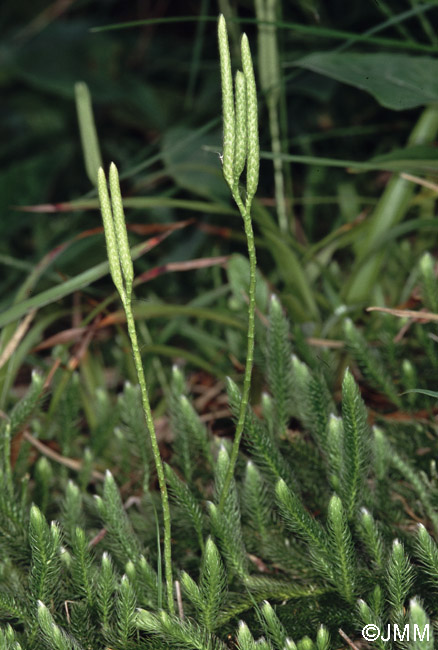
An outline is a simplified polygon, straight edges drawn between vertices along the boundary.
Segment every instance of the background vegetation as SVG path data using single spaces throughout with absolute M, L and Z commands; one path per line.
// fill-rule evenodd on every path
M 141 647 L 156 643 L 195 644 L 196 629 L 170 640 L 171 623 L 152 617 L 134 623 L 136 606 L 155 612 L 162 607 L 156 481 L 142 433 L 135 374 L 122 312 L 109 277 L 96 190 L 84 163 L 75 98 L 89 88 L 104 167 L 114 160 L 120 172 L 136 278 L 134 309 L 162 454 L 172 467 L 168 480 L 177 497 L 174 512 L 175 569 L 199 582 L 203 603 L 217 590 L 231 593 L 203 610 L 195 588 L 185 576 L 185 607 L 209 639 L 198 643 L 236 643 L 237 620 L 243 615 L 256 639 L 271 624 L 273 648 L 310 635 L 322 650 L 326 638 L 316 630 L 322 622 L 336 639 L 339 625 L 354 639 L 362 622 L 422 617 L 407 598 L 427 596 L 427 582 L 418 566 L 426 566 L 436 585 L 436 430 L 434 400 L 438 362 L 435 326 L 438 303 L 435 261 L 438 110 L 436 2 L 335 2 L 301 1 L 85 2 L 2 3 L 2 117 L 0 155 L 0 327 L 0 401 L 3 449 L 2 573 L 5 589 L 0 614 L 16 631 L 4 631 L 4 647 L 57 647 L 49 615 L 83 647 Z M 246 31 L 252 48 L 259 92 L 261 175 L 252 213 L 258 254 L 256 353 L 251 400 L 253 407 L 237 469 L 237 488 L 228 507 L 228 523 L 216 518 L 207 501 L 217 499 L 226 470 L 227 441 L 233 434 L 239 392 L 225 378 L 241 383 L 244 361 L 248 280 L 245 240 L 241 220 L 221 173 L 221 95 L 216 30 L 219 10 L 227 16 L 233 60 L 237 65 L 240 33 Z M 324 533 L 301 530 L 289 512 L 302 512 L 286 490 L 295 491 Z M 237 495 L 264 507 L 243 512 L 242 553 L 234 556 L 227 544 L 241 522 Z M 337 429 L 332 414 L 360 421 L 363 449 Z M 322 546 L 330 559 L 345 551 L 344 572 L 314 560 Z M 277 606 L 285 628 L 257 607 L 265 597 Z M 111 474 L 101 486 L 106 469 L 112 471 L 126 506 L 138 504 L 131 521 L 126 518 Z M 61 610 L 70 598 L 81 603 L 72 629 Z M 118 597 L 117 615 L 99 599 L 104 586 Z M 46 520 L 61 520 L 63 543 L 68 550 L 58 563 L 62 532 L 47 528 Z M 424 609 L 434 621 L 438 605 L 431 596 Z M 401 539 L 415 559 L 413 569 L 395 539 Z M 53 580 L 40 577 L 53 553 Z M 49 594 L 61 574 L 63 587 L 49 603 Z M 378 535 L 360 506 L 380 521 Z M 286 558 L 291 532 L 301 540 Z M 368 306 L 388 307 L 392 313 L 364 311 Z M 371 592 L 375 570 L 382 594 Z M 240 647 L 252 647 L 240 627 Z M 371 614 L 356 604 L 359 597 L 367 601 Z M 94 541 L 106 529 L 109 544 Z M 24 602 L 28 578 L 33 600 Z M 260 581 L 265 571 L 279 583 Z M 249 596 L 237 598 L 243 583 Z M 86 555 L 89 542 L 97 557 Z M 47 562 L 37 563 L 43 548 Z

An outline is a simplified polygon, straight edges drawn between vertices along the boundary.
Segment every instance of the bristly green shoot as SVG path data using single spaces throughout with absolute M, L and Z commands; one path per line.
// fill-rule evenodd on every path
M 236 73 L 236 86 L 234 95 L 230 55 L 225 17 L 221 14 L 218 25 L 218 34 L 220 57 L 223 113 L 223 174 L 243 219 L 247 243 L 250 269 L 247 346 L 247 352 L 242 395 L 234 440 L 227 472 L 219 502 L 219 511 L 223 510 L 230 488 L 244 426 L 249 397 L 254 349 L 255 308 L 256 268 L 256 257 L 251 217 L 251 204 L 257 188 L 259 176 L 259 151 L 257 93 L 251 55 L 247 36 L 243 34 L 241 44 L 241 56 L 243 72 Z M 246 190 L 242 199 L 239 180 L 246 164 Z
M 357 532 L 375 567 L 378 571 L 382 571 L 385 562 L 384 545 L 382 537 L 375 521 L 370 512 L 365 507 L 361 507 L 358 523 Z
M 273 608 L 269 602 L 265 600 L 261 607 L 262 620 L 261 621 L 264 631 L 268 639 L 272 641 L 275 647 L 284 648 L 286 643 L 287 636 L 287 632 Z
M 40 633 L 47 645 L 55 650 L 69 650 L 73 647 L 68 636 L 59 626 L 55 624 L 54 620 L 49 610 L 41 600 L 39 600 L 37 614 Z M 16 645 L 7 647 L 17 647 Z
M 424 572 L 425 572 L 431 585 L 436 589 L 438 585 L 438 550 L 437 545 L 433 538 L 432 538 L 423 524 L 419 522 L 417 531 L 416 550 L 416 555 L 420 560 L 424 568 Z
M 354 559 L 355 555 L 351 533 L 347 523 L 344 510 L 341 499 L 337 495 L 333 495 L 329 502 L 327 522 L 327 527 L 332 559 L 336 557 L 336 563 L 333 567 L 335 581 L 338 591 L 347 602 L 354 603 L 355 587 L 354 580 L 357 573 Z
M 409 622 L 410 630 L 414 630 L 414 638 L 411 646 L 412 650 L 432 650 L 434 647 L 434 639 L 433 626 L 423 607 L 417 598 L 410 599 L 409 614 Z M 419 632 L 415 637 L 415 630 Z
M 160 488 L 164 523 L 164 558 L 167 589 L 167 601 L 169 612 L 174 614 L 173 587 L 171 553 L 171 523 L 166 482 L 155 429 L 143 367 L 132 308 L 133 265 L 128 240 L 118 175 L 117 169 L 113 162 L 110 168 L 110 178 L 111 202 L 109 195 L 104 170 L 100 168 L 98 174 L 98 189 L 107 247 L 110 270 L 113 281 L 119 293 L 126 316 L 128 330 L 138 379 L 141 391 L 142 403 L 152 448 Z
M 404 603 L 412 585 L 414 575 L 411 563 L 405 553 L 402 543 L 397 539 L 395 539 L 392 548 L 392 552 L 389 558 L 387 569 L 387 584 L 388 600 L 391 606 L 390 613 L 391 622 L 398 623 L 404 622 Z
M 381 616 L 371 607 L 363 599 L 359 599 L 357 609 L 360 620 L 363 626 L 370 625 L 375 625 L 379 629 L 383 629 L 383 622 Z M 383 650 L 387 645 L 379 638 L 375 642 L 375 646 Z
M 226 590 L 226 575 L 218 549 L 211 538 L 208 538 L 203 553 L 199 584 L 198 586 L 194 581 L 187 573 L 183 572 L 181 578 L 181 583 L 184 591 L 187 597 L 192 603 L 197 611 L 198 618 L 210 633 L 214 631 L 218 628 L 220 610 L 223 603 Z
M 341 489 L 341 494 L 347 517 L 350 522 L 358 511 L 359 501 L 363 496 L 365 480 L 365 469 L 367 465 L 369 446 L 369 429 L 367 421 L 367 412 L 358 387 L 350 371 L 347 368 L 342 385 L 342 406 L 344 441 L 344 465 Z
M 30 510 L 29 533 L 29 540 L 32 556 L 30 585 L 32 592 L 37 599 L 48 601 L 60 577 L 61 568 L 60 562 L 61 531 L 59 526 L 54 522 L 49 526 L 45 518 L 37 507 L 33 505 Z

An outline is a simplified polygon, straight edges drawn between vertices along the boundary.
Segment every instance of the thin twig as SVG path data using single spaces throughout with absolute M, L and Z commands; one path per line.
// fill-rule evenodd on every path
M 103 528 L 96 534 L 94 538 L 90 540 L 88 547 L 90 548 L 94 548 L 105 536 L 107 533 L 107 529 Z
M 184 621 L 184 612 L 182 598 L 181 593 L 180 582 L 177 580 L 175 580 L 175 590 L 178 609 L 180 619 Z
M 353 650 L 359 650 L 358 646 L 351 640 L 341 628 L 340 629 L 339 627 L 338 632 L 340 635 L 352 649 Z
M 438 321 L 438 314 L 426 311 L 416 311 L 414 310 L 396 309 L 382 307 L 373 306 L 365 308 L 367 312 L 376 311 L 392 315 L 403 318 L 412 318 L 418 321 L 426 322 L 431 321 L 435 322 Z
M 71 620 L 69 612 L 69 604 L 74 604 L 75 601 L 69 600 L 65 600 L 64 602 L 64 606 L 66 614 L 66 618 L 69 626 L 71 624 Z
M 406 173 L 401 173 L 400 176 L 404 179 L 418 184 L 437 193 L 438 193 L 438 185 L 435 183 L 426 180 L 420 177 Z
M 25 431 L 23 435 L 24 438 L 41 453 L 52 460 L 77 472 L 81 470 L 82 466 L 82 462 L 74 459 L 65 457 L 51 449 L 40 441 L 32 436 L 28 431 Z M 105 475 L 95 470 L 92 470 L 91 474 L 93 478 L 100 481 L 104 481 Z
M 223 418 L 228 418 L 232 415 L 231 411 L 228 407 L 227 409 L 223 409 L 215 411 L 200 415 L 200 420 L 203 422 L 207 422 L 212 421 Z
M 11 338 L 4 349 L 0 357 L 0 368 L 4 366 L 5 364 L 10 358 L 15 351 L 25 334 L 28 329 L 31 322 L 36 314 L 36 310 L 32 310 L 24 318 L 19 325 Z
M 224 388 L 224 384 L 222 381 L 218 381 L 212 386 L 203 391 L 200 397 L 195 400 L 195 406 L 198 411 L 202 411 L 207 405 L 210 402 L 215 398 L 222 392 Z

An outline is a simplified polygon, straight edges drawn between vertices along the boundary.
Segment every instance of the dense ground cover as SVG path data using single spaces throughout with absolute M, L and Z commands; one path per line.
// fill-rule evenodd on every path
M 364 625 L 409 627 L 412 639 L 375 639 L 377 647 L 433 647 L 438 581 L 435 389 L 437 375 L 435 221 L 438 112 L 436 9 L 432 3 L 358 3 L 279 2 L 258 0 L 250 2 L 145 3 L 135 8 L 116 1 L 97 6 L 87 2 L 2 8 L 4 116 L 0 179 L 2 211 L 0 345 L 1 470 L 0 537 L 0 642 L 5 649 L 65 648 L 300 648 L 361 647 Z M 260 145 L 260 172 L 257 191 L 253 109 L 242 115 L 236 102 L 238 148 L 229 155 L 222 142 L 221 91 L 217 30 L 218 10 L 226 14 L 233 70 L 240 68 L 240 33 L 247 32 L 255 68 Z M 133 287 L 127 249 L 108 267 L 99 210 L 97 166 L 117 163 L 135 272 Z M 253 223 L 258 262 L 254 296 L 246 244 Z M 140 355 L 153 414 L 152 423 L 144 393 L 137 386 Z M 243 48 L 243 84 L 250 96 L 249 54 Z M 162 462 L 170 498 L 171 535 L 163 489 Z M 133 360 L 130 346 L 135 322 L 139 356 Z M 253 372 L 244 351 L 252 351 L 253 316 L 255 344 Z M 428 639 L 414 638 L 414 628 L 430 627 Z M 118 184 L 113 167 L 111 185 L 113 203 Z M 159 463 L 146 429 L 158 441 Z M 247 119 L 250 145 L 241 144 Z M 250 408 L 244 408 L 251 375 Z

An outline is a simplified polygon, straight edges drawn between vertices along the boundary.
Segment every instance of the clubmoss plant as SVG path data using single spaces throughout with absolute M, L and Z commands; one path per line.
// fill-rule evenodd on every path
M 173 433 L 188 440 L 191 466 L 188 476 L 166 465 L 173 519 L 173 571 L 179 573 L 178 614 L 163 610 L 159 571 L 161 564 L 151 513 L 158 496 L 142 479 L 142 459 L 135 436 L 122 436 L 116 442 L 133 463 L 127 472 L 118 466 L 118 478 L 128 485 L 136 473 L 141 490 L 135 508 L 129 509 L 110 471 L 94 487 L 100 496 L 91 499 L 88 487 L 34 464 L 27 453 L 27 464 L 10 466 L 10 426 L 3 424 L 0 451 L 0 552 L 0 647 L 9 650 L 84 650 L 110 648 L 117 650 L 228 650 L 230 635 L 237 648 L 333 650 L 342 646 L 339 629 L 359 648 L 363 626 L 373 624 L 385 631 L 388 624 L 424 626 L 437 621 L 438 548 L 433 530 L 438 491 L 434 467 L 427 476 L 418 457 L 408 458 L 405 451 L 408 438 L 399 425 L 395 435 L 386 421 L 370 436 L 364 406 L 352 372 L 345 371 L 341 406 L 326 398 L 327 436 L 321 436 L 322 424 L 308 415 L 312 407 L 319 412 L 325 393 L 303 392 L 308 402 L 293 437 L 288 427 L 282 436 L 276 425 L 282 412 L 291 413 L 291 400 L 265 399 L 265 417 L 248 407 L 245 429 L 245 446 L 221 512 L 217 506 L 229 466 L 229 444 L 218 445 L 189 404 L 189 395 L 180 370 L 173 370 L 173 408 L 182 420 Z M 268 315 L 271 336 L 285 339 L 264 347 L 266 369 L 290 343 L 287 323 L 279 327 L 279 303 Z M 305 388 L 320 371 L 297 360 L 281 372 L 299 373 Z M 239 390 L 230 380 L 229 396 L 236 423 L 241 401 Z M 49 488 L 64 496 L 47 504 L 47 511 L 58 521 L 51 524 L 41 507 Z M 76 421 L 71 453 L 76 457 L 83 451 L 79 426 Z M 266 389 L 274 397 L 278 378 L 266 372 Z M 398 650 L 397 642 L 385 645 L 379 638 L 375 645 L 382 650 Z M 47 413 L 40 407 L 33 417 L 44 422 Z M 14 412 L 24 409 L 29 396 L 25 396 Z M 426 427 L 418 441 L 430 440 Z M 30 483 L 24 476 L 30 471 L 34 474 Z M 62 411 L 66 406 L 59 400 L 56 409 Z M 117 417 L 127 419 L 122 408 Z
M 243 72 L 237 71 L 234 94 L 230 54 L 225 18 L 221 14 L 218 25 L 218 33 L 221 73 L 223 120 L 223 174 L 242 217 L 247 241 L 250 270 L 247 341 L 247 352 L 242 395 L 237 425 L 227 473 L 223 485 L 218 510 L 223 511 L 231 484 L 245 422 L 249 398 L 254 349 L 256 270 L 256 255 L 251 216 L 251 205 L 258 185 L 260 156 L 259 151 L 257 93 L 250 49 L 247 35 L 243 34 L 241 42 L 241 56 Z M 246 190 L 241 194 L 240 179 L 246 163 Z
M 258 371 L 263 378 L 262 410 L 248 404 L 254 340 L 255 257 L 250 211 L 258 176 L 257 108 L 248 39 L 242 37 L 242 70 L 236 74 L 234 87 L 224 18 L 219 23 L 224 99 L 224 175 L 242 215 L 247 236 L 251 271 L 246 369 L 242 394 L 231 378 L 228 382 L 229 402 L 237 430 L 233 445 L 223 437 L 220 446 L 191 402 L 181 369 L 174 368 L 169 403 L 173 458 L 164 467 L 159 454 L 131 305 L 134 273 L 125 224 L 117 169 L 110 165 L 110 196 L 103 170 L 97 173 L 111 275 L 124 306 L 140 387 L 126 386 L 108 420 L 112 396 L 99 384 L 88 390 L 95 407 L 87 431 L 80 422 L 82 410 L 74 405 L 78 392 L 76 375 L 62 376 L 46 410 L 40 403 L 47 381 L 35 373 L 27 394 L 0 419 L 0 650 L 26 650 L 320 650 L 363 647 L 362 627 L 372 624 L 385 631 L 387 623 L 432 629 L 426 640 L 413 639 L 411 645 L 377 639 L 374 645 L 382 650 L 431 650 L 438 619 L 438 492 L 436 422 L 425 413 L 424 400 L 437 395 L 419 388 L 408 403 L 399 392 L 427 379 L 427 370 L 437 368 L 435 341 L 425 323 L 411 328 L 414 347 L 382 346 L 378 357 L 369 355 L 369 337 L 362 337 L 351 322 L 346 320 L 336 372 L 336 346 L 328 364 L 320 363 L 321 349 L 315 355 L 295 327 L 292 338 L 280 299 L 274 297 L 267 309 L 267 333 L 258 328 L 260 348 Z M 372 413 L 377 425 L 370 431 L 366 407 L 367 385 L 379 391 L 398 411 Z M 426 305 L 436 305 L 433 257 L 424 256 L 418 266 Z M 155 506 L 162 499 L 168 610 L 163 610 L 160 532 Z M 144 418 L 149 431 L 161 493 L 149 487 L 150 449 L 144 437 Z M 171 575 L 178 573 L 177 613 L 174 609 Z M 172 558 L 170 554 L 170 506 L 172 510 Z M 206 310 L 197 309 L 189 314 L 204 317 Z M 168 505 L 165 476 L 172 501 Z M 246 187 L 240 181 L 246 166 Z M 398 361 L 403 373 L 393 373 Z M 95 460 L 103 471 L 92 470 Z
M 173 588 L 171 550 L 171 523 L 166 482 L 155 429 L 143 367 L 132 308 L 133 265 L 128 240 L 117 169 L 113 162 L 110 168 L 109 178 L 111 194 L 111 202 L 109 196 L 105 174 L 101 167 L 98 173 L 98 188 L 105 233 L 108 257 L 112 279 L 119 293 L 126 316 L 128 330 L 138 379 L 141 390 L 142 403 L 152 448 L 161 493 L 164 527 L 164 556 L 167 591 L 167 602 L 169 613 L 174 614 Z

